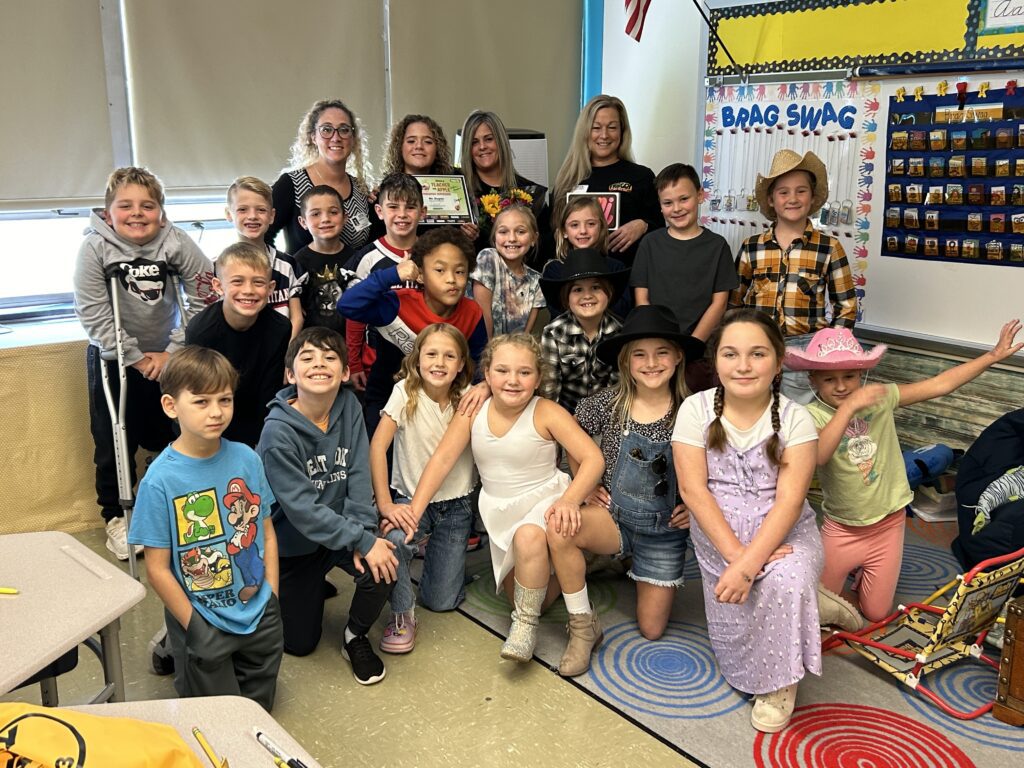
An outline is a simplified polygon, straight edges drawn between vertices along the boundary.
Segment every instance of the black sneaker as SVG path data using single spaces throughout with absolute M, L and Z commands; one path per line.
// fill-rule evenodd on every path
M 163 676 L 174 674 L 174 659 L 168 641 L 166 625 L 164 625 L 149 642 L 148 649 L 150 653 L 151 669 L 156 675 Z
M 348 642 L 344 643 L 343 650 L 343 657 L 350 662 L 355 680 L 362 685 L 370 685 L 380 681 L 386 676 L 386 670 L 382 661 L 373 650 L 370 642 L 365 635 L 358 635 Z

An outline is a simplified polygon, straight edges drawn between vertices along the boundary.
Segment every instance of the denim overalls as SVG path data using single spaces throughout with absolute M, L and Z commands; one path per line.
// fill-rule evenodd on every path
M 610 489 L 611 501 L 610 512 L 619 529 L 622 558 L 632 555 L 633 563 L 629 574 L 631 578 L 659 586 L 681 586 L 683 582 L 683 568 L 689 532 L 685 529 L 670 528 L 668 524 L 677 501 L 677 487 L 670 440 L 654 441 L 627 429 L 623 435 Z

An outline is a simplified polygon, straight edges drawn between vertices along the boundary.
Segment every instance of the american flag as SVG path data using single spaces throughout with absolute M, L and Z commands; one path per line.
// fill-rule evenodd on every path
M 639 42 L 643 31 L 646 16 L 651 0 L 625 0 L 626 25 L 625 30 L 626 34 L 635 40 Z

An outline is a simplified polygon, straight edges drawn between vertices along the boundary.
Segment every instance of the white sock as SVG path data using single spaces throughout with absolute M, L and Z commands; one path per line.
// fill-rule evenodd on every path
M 589 599 L 587 587 L 585 583 L 583 589 L 574 593 L 569 593 L 563 592 L 563 598 L 568 612 L 572 614 L 587 614 L 591 613 L 591 607 Z
M 344 631 L 344 641 L 346 644 L 352 641 L 356 637 L 355 632 L 354 634 L 347 625 Z

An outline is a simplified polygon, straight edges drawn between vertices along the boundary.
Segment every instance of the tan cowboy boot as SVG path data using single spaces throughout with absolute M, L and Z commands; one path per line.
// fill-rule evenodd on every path
M 573 677 L 582 674 L 588 670 L 593 650 L 603 641 L 603 631 L 597 614 L 591 604 L 591 612 L 586 614 L 576 614 L 570 613 L 567 626 L 569 638 L 566 648 L 558 667 L 559 674 L 564 677 Z
M 500 654 L 502 658 L 522 662 L 529 662 L 532 658 L 537 636 L 537 632 L 542 604 L 546 593 L 546 588 L 525 588 L 516 580 L 514 584 L 514 609 L 511 614 L 512 620 L 507 639 L 503 645 Z

